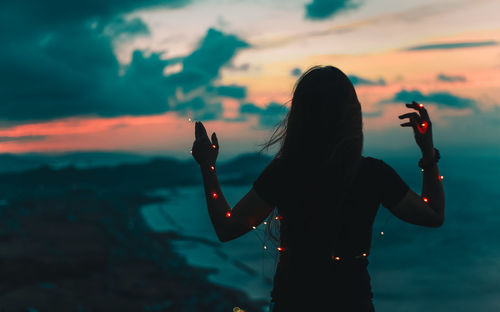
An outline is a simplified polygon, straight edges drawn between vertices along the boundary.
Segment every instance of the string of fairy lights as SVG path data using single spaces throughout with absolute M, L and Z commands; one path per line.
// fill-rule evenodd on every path
M 267 247 L 271 244 L 270 242 L 266 243 L 262 237 L 260 236 L 258 232 L 264 232 L 256 226 L 251 226 L 251 230 L 262 244 L 263 248 L 263 251 L 267 251 L 272 248 Z M 428 123 L 425 121 L 417 125 L 418 131 L 423 134 L 427 131 Z M 274 249 L 280 254 L 287 251 L 287 249 L 285 246 L 275 245 L 272 249 Z M 344 259 L 337 255 L 332 255 L 331 257 L 332 261 L 336 262 L 340 262 Z M 362 259 L 367 257 L 369 255 L 365 252 L 361 252 L 361 253 L 353 258 L 358 259 Z M 211 199 L 215 200 L 219 199 L 219 195 L 216 191 L 212 191 L 210 195 Z M 229 210 L 225 212 L 225 218 L 231 218 L 232 214 L 231 207 Z M 283 220 L 283 216 L 278 215 L 271 220 L 280 222 Z M 390 214 L 382 227 L 384 229 L 387 227 L 388 223 L 391 218 Z M 422 196 L 423 201 L 429 205 L 429 198 L 425 196 Z M 215 173 L 215 169 L 216 169 L 214 165 L 210 165 L 209 167 L 211 171 Z M 384 237 L 386 233 L 383 229 L 380 233 L 380 237 Z M 438 178 L 441 182 L 444 178 L 444 176 L 439 174 Z M 214 150 L 218 147 L 214 144 L 210 145 Z M 191 124 L 194 119 L 190 118 L 188 120 Z M 264 221 L 263 224 L 267 225 L 269 221 Z M 419 104 L 419 108 L 423 108 L 423 104 Z M 421 172 L 426 171 L 422 167 Z M 192 150 L 190 152 L 192 155 Z

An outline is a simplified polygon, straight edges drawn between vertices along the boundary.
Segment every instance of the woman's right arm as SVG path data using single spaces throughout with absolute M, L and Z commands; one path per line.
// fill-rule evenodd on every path
M 444 221 L 444 192 L 442 182 L 437 163 L 423 171 L 423 180 L 422 193 L 420 196 L 410 189 L 400 202 L 391 209 L 392 213 L 404 221 L 414 224 L 432 227 L 438 227 L 442 225 Z M 426 109 L 420 104 L 414 102 L 405 105 L 416 110 L 421 114 L 414 112 L 401 115 L 399 119 L 410 118 L 411 121 L 401 124 L 402 127 L 411 126 L 414 131 L 416 141 L 422 152 L 423 163 L 428 164 L 434 162 L 434 147 L 432 137 L 432 125 Z

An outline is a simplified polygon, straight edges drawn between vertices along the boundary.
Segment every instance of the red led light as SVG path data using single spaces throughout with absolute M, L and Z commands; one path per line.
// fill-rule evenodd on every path
M 423 197 L 423 201 L 427 203 L 429 201 L 427 197 Z
M 212 195 L 213 198 L 216 199 L 218 198 L 218 194 L 215 192 L 213 192 Z
M 212 145 L 212 146 L 215 150 L 216 146 L 216 145 Z
M 417 126 L 418 129 L 421 134 L 425 134 L 427 130 L 428 126 L 427 122 L 423 122 Z
M 215 170 L 215 167 L 214 166 L 210 166 L 211 171 L 212 170 Z
M 439 179 L 442 180 L 444 179 L 444 176 L 440 175 L 442 176 L 439 176 Z
M 336 256 L 332 256 L 332 259 L 336 261 L 340 261 L 340 257 Z
M 282 247 L 277 247 L 277 250 L 280 252 L 284 251 L 284 248 Z
M 363 253 L 362 256 L 365 257 L 368 255 L 365 253 Z
M 227 211 L 225 215 L 228 219 L 231 215 L 231 212 L 229 211 L 228 212 Z
M 422 108 L 423 108 L 423 104 L 419 104 L 419 107 Z
M 280 220 L 284 218 L 281 216 L 277 216 L 276 215 L 275 220 Z

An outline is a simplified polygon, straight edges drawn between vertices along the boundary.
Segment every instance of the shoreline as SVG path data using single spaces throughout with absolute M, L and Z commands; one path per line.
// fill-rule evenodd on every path
M 253 300 L 269 302 L 276 261 L 271 250 L 264 250 L 260 239 L 249 233 L 231 242 L 222 243 L 218 241 L 209 219 L 204 202 L 203 188 L 197 186 L 185 187 L 180 190 L 165 188 L 157 189 L 149 194 L 153 197 L 163 197 L 163 201 L 153 203 L 145 205 L 141 208 L 141 213 L 147 226 L 159 236 L 169 237 L 173 243 L 174 249 L 185 257 L 190 265 L 197 267 L 217 270 L 208 277 L 213 282 L 219 285 L 243 291 Z M 229 202 L 237 201 L 250 186 L 226 186 L 224 188 L 225 195 Z

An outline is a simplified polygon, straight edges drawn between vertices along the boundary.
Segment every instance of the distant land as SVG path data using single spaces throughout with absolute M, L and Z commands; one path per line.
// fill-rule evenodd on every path
M 99 193 L 103 190 L 120 192 L 120 193 L 148 191 L 164 187 L 179 187 L 198 184 L 202 183 L 199 168 L 193 159 L 183 161 L 171 157 L 143 158 L 125 154 L 116 154 L 118 157 L 111 161 L 115 155 L 111 154 L 96 155 L 88 154 L 84 157 L 80 154 L 71 154 L 52 158 L 48 156 L 38 158 L 27 156 L 2 155 L 4 159 L 8 159 L 12 167 L 0 173 L 0 198 L 6 199 L 21 198 L 31 194 L 63 194 L 68 191 L 79 189 L 93 190 Z M 271 157 L 256 153 L 242 155 L 216 165 L 221 184 L 244 185 L 251 184 L 270 161 Z M 84 165 L 69 160 L 80 160 L 93 159 Z M 4 169 L 7 164 L 3 164 Z
M 145 156 L 138 154 L 122 152 L 111 152 L 92 151 L 88 152 L 82 152 L 51 154 L 38 154 L 34 153 L 28 154 L 0 154 L 0 172 L 17 172 L 40 168 L 42 166 L 49 166 L 52 168 L 61 168 L 69 166 L 73 166 L 76 168 L 86 168 L 106 166 L 115 166 L 122 163 L 140 163 L 147 162 L 151 157 Z

